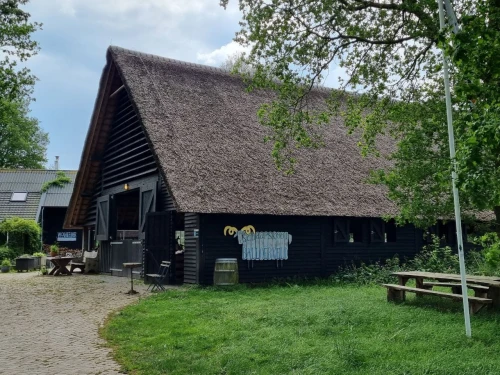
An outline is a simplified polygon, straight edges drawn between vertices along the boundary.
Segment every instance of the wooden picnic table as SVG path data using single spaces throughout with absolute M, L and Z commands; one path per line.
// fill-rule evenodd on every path
M 71 275 L 71 273 L 67 268 L 68 263 L 74 258 L 72 257 L 63 257 L 57 256 L 55 257 L 50 257 L 46 258 L 48 259 L 54 264 L 54 268 L 50 271 L 49 275 L 55 275 L 53 276 L 64 275 Z
M 432 272 L 414 271 L 405 271 L 403 272 L 395 272 L 391 274 L 398 277 L 399 285 L 405 286 L 409 279 L 415 279 L 417 289 L 428 290 L 424 280 L 435 280 L 439 282 L 448 282 L 461 283 L 461 276 L 458 274 L 436 273 Z M 496 309 L 500 309 L 500 277 L 481 276 L 471 275 L 466 275 L 467 284 L 473 289 L 475 284 L 476 285 L 487 287 L 487 298 L 492 300 L 491 306 Z

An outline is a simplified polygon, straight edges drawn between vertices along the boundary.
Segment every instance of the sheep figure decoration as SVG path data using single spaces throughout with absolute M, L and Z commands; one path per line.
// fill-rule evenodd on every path
M 287 232 L 256 232 L 255 228 L 251 225 L 248 225 L 239 230 L 235 227 L 227 226 L 224 229 L 224 235 L 232 236 L 238 239 L 238 243 L 242 245 L 242 260 L 288 260 L 288 246 L 292 241 L 292 236 Z

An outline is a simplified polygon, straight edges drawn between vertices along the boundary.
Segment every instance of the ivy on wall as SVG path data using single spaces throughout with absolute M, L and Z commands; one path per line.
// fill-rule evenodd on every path
M 65 175 L 66 174 L 62 171 L 58 171 L 57 173 L 57 177 L 53 180 L 45 182 L 42 186 L 41 191 L 43 193 L 49 190 L 49 188 L 54 187 L 63 187 L 64 185 L 72 182 L 71 178 Z

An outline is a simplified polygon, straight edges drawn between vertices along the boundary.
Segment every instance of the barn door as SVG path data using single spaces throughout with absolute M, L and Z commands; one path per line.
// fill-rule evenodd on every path
M 141 187 L 140 192 L 140 199 L 139 222 L 139 238 L 144 240 L 145 236 L 145 227 L 147 214 L 151 212 L 156 212 L 157 182 L 154 182 Z
M 172 254 L 174 247 L 172 246 L 173 240 L 173 234 L 172 211 L 165 212 L 148 213 L 145 227 L 144 266 L 144 273 L 157 273 L 160 265 L 162 261 L 173 261 L 175 260 Z M 175 275 L 175 265 L 173 262 L 169 273 L 171 280 Z
M 370 236 L 371 242 L 376 243 L 386 242 L 385 241 L 385 224 L 383 220 L 381 219 L 371 219 L 370 222 Z
M 97 198 L 97 210 L 96 235 L 96 239 L 100 241 L 105 241 L 109 240 L 109 232 L 110 202 L 110 197 L 111 196 L 108 195 Z
M 349 220 L 347 219 L 335 219 L 334 222 L 334 242 L 341 243 L 349 242 Z

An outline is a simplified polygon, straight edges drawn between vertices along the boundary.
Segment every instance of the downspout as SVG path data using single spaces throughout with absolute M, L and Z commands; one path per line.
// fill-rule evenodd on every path
M 44 221 L 44 217 L 43 212 L 44 214 L 44 207 L 45 209 L 44 205 L 41 209 L 41 232 L 40 243 L 41 241 L 40 247 L 41 245 L 40 251 L 43 252 L 43 239 Z

